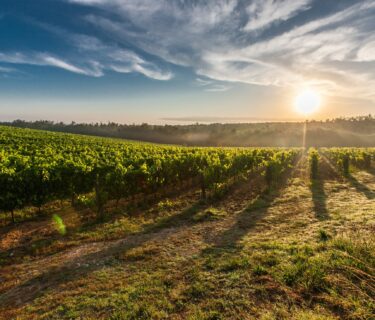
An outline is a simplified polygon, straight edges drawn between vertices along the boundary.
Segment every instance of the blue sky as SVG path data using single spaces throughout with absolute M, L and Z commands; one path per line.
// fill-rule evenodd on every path
M 23 119 L 44 119 L 68 121 L 104 121 L 165 123 L 187 119 L 191 121 L 211 118 L 216 121 L 236 121 L 253 119 L 289 119 L 300 118 L 293 108 L 294 97 L 305 87 L 312 88 L 322 96 L 320 110 L 312 117 L 321 118 L 375 113 L 375 1 L 277 0 L 218 0 L 214 1 L 182 0 L 0 0 L 0 120 Z

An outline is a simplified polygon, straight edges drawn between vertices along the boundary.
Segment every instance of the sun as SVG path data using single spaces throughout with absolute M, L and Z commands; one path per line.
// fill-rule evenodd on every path
M 317 111 L 321 103 L 321 98 L 319 93 L 311 89 L 305 89 L 299 93 L 296 97 L 294 102 L 296 111 L 301 114 L 306 115 L 310 115 Z

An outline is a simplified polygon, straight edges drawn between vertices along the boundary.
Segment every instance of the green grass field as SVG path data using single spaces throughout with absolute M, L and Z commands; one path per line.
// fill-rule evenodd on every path
M 375 290 L 375 177 L 373 169 L 351 168 L 350 175 L 345 177 L 324 157 L 319 158 L 317 179 L 312 180 L 307 155 L 302 155 L 293 166 L 284 171 L 276 183 L 269 189 L 261 172 L 255 172 L 232 183 L 218 197 L 202 199 L 200 185 L 188 184 L 177 187 L 166 187 L 162 196 L 137 195 L 133 201 L 107 202 L 105 219 L 97 221 L 91 193 L 81 197 L 79 205 L 71 206 L 69 199 L 53 200 L 44 205 L 39 214 L 33 206 L 17 210 L 17 224 L 10 223 L 8 213 L 1 213 L 2 225 L 0 229 L 0 319 L 7 319 L 373 319 Z

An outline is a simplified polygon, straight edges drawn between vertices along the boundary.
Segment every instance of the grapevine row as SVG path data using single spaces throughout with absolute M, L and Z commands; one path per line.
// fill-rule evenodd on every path
M 215 189 L 222 183 L 229 179 L 262 167 L 266 168 L 266 179 L 270 185 L 293 160 L 299 151 L 295 149 L 284 150 L 280 149 L 218 148 L 190 148 L 125 142 L 121 140 L 95 138 L 22 129 L 0 127 L 0 210 L 11 212 L 29 206 L 41 207 L 52 200 L 72 199 L 72 203 L 77 196 L 95 191 L 95 198 L 99 216 L 103 214 L 104 206 L 108 200 L 118 200 L 142 193 L 147 194 L 153 193 L 167 186 L 182 184 L 185 181 L 198 178 L 204 197 L 207 190 Z
M 322 148 L 321 152 L 343 175 L 348 176 L 350 173 L 350 166 L 355 167 L 361 169 L 370 169 L 372 166 L 372 164 L 375 160 L 375 148 Z

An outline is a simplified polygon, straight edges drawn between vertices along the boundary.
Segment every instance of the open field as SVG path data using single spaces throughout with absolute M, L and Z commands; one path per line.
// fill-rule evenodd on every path
M 119 199 L 108 194 L 114 180 L 98 185 L 91 175 L 80 173 L 92 186 L 79 194 L 69 187 L 61 194 L 51 191 L 58 179 L 47 179 L 50 193 L 40 201 L 38 210 L 27 195 L 12 208 L 16 223 L 11 223 L 10 211 L 1 212 L 0 245 L 0 315 L 3 319 L 370 319 L 374 316 L 375 280 L 374 232 L 375 228 L 375 176 L 373 164 L 374 149 L 333 149 L 319 150 L 317 157 L 317 170 L 312 180 L 312 155 L 297 149 L 198 149 L 200 157 L 218 160 L 200 167 L 195 157 L 189 158 L 198 169 L 181 176 L 181 180 L 154 180 L 154 171 L 147 171 L 147 179 L 128 180 L 141 182 L 132 189 L 125 188 Z M 89 143 L 91 150 L 111 143 L 111 149 L 101 153 L 103 159 L 112 154 L 113 141 L 93 138 L 77 138 L 82 145 Z M 10 132 L 4 129 L 7 138 L 2 156 L 9 158 L 11 139 L 24 139 L 23 131 Z M 25 142 L 18 155 L 32 158 Z M 12 185 L 8 172 L 3 167 L 2 178 Z M 160 148 L 176 148 L 152 145 L 158 158 Z M 153 184 L 144 181 L 160 181 L 156 189 L 151 188 Z M 185 148 L 177 148 L 179 156 L 183 157 Z M 67 138 L 62 134 L 55 134 L 58 140 Z M 343 164 L 348 156 L 348 173 Z M 51 157 L 57 150 L 45 150 Z M 46 170 L 57 170 L 53 163 Z M 174 177 L 180 166 L 167 177 Z M 163 170 L 158 177 L 166 175 L 169 170 Z M 17 177 L 27 177 L 23 170 Z M 101 172 L 95 172 L 94 178 L 100 177 Z M 370 154 L 370 163 L 363 153 Z M 33 136 L 45 133 L 34 131 Z M 131 148 L 144 148 L 136 144 Z
M 298 0 L 37 0 L 0 0 L 0 320 L 375 320 L 375 0 L 348 1 Z

